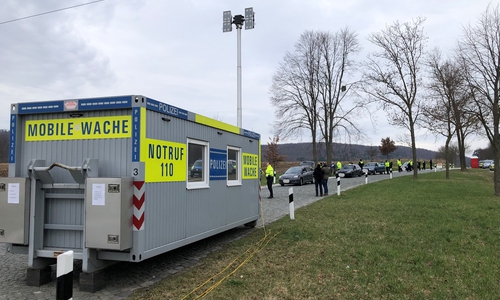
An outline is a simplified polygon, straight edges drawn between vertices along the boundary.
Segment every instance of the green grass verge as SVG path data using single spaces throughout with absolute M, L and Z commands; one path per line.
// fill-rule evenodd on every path
M 444 172 L 421 174 L 416 182 L 409 176 L 377 182 L 327 197 L 295 212 L 295 221 L 286 217 L 231 243 L 201 261 L 199 265 L 185 272 L 170 277 L 151 287 L 136 291 L 131 299 L 181 299 L 237 259 L 237 263 L 185 299 L 194 299 L 204 291 L 215 286 L 204 299 L 470 299 L 498 299 L 500 292 L 500 198 L 494 196 L 492 173 L 481 169 L 466 172 L 452 171 L 450 179 L 446 181 Z M 248 254 L 255 250 L 256 245 L 261 245 L 252 257 Z

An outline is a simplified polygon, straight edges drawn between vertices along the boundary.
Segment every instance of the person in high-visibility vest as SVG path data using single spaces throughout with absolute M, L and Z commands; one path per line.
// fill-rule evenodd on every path
M 402 163 L 400 159 L 398 157 L 397 162 L 398 168 L 398 172 L 402 172 Z
M 273 190 L 272 186 L 274 178 L 274 170 L 270 163 L 268 161 L 265 173 L 266 174 L 267 186 L 270 193 L 270 196 L 267 198 L 269 199 L 273 199 Z
M 342 165 L 340 161 L 338 161 L 336 165 L 337 169 L 337 171 L 341 169 L 342 167 Z
M 390 168 L 390 164 L 388 160 L 386 160 L 384 164 L 385 165 L 386 173 L 389 174 Z

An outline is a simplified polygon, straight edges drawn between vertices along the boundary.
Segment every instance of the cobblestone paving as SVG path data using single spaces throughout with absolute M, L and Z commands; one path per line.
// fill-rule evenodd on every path
M 103 300 L 126 299 L 136 289 L 149 286 L 169 276 L 194 266 L 209 253 L 220 249 L 221 245 L 242 237 L 249 233 L 262 227 L 262 220 L 267 224 L 272 222 L 289 214 L 289 200 L 288 196 L 290 186 L 284 186 L 274 185 L 274 199 L 266 199 L 269 194 L 266 186 L 261 190 L 263 218 L 259 221 L 256 229 L 249 229 L 242 226 L 203 240 L 166 253 L 146 260 L 140 263 L 134 263 L 122 262 L 105 269 L 106 287 L 94 293 L 80 292 L 78 276 L 82 268 L 76 262 L 74 272 L 73 299 L 98 299 Z M 0 243 L 0 300 L 51 299 L 56 299 L 55 265 L 53 269 L 52 276 L 53 280 L 48 284 L 38 287 L 26 286 L 27 255 L 12 255 L 8 253 L 5 244 Z M 315 197 L 314 185 L 293 186 L 295 210 L 323 198 Z M 365 183 L 365 177 L 342 179 L 341 187 L 342 191 Z M 332 177 L 329 181 L 329 194 L 333 195 L 332 202 L 337 192 L 337 181 Z M 377 181 L 390 178 L 388 175 L 369 176 L 369 182 Z M 394 172 L 394 176 L 411 175 L 405 172 L 400 174 Z

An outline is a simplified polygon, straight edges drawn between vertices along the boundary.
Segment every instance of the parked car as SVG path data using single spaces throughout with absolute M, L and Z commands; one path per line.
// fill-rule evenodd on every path
M 190 177 L 201 177 L 202 173 L 202 167 L 203 163 L 202 159 L 197 159 L 199 160 L 196 160 L 191 168 L 190 173 Z
M 237 164 L 236 160 L 233 160 L 229 159 L 228 162 L 227 169 L 228 167 L 227 171 L 228 169 L 228 174 L 236 174 Z
M 484 160 L 483 163 L 483 168 L 485 169 L 489 169 L 492 163 L 493 165 L 494 161 L 492 160 Z
M 402 165 L 402 170 L 404 171 L 408 171 L 408 166 L 409 162 L 404 162 Z
M 363 172 L 359 165 L 355 164 L 348 164 L 350 165 L 345 165 L 339 170 L 335 173 L 339 175 L 339 177 L 358 177 L 364 174 L 363 173 Z
M 302 185 L 306 183 L 313 183 L 314 179 L 313 178 L 313 170 L 311 167 L 303 165 L 305 166 L 298 166 L 290 167 L 284 174 L 279 177 L 279 182 L 282 187 L 286 184 Z
M 298 165 L 301 166 L 306 166 L 310 167 L 314 169 L 315 165 L 315 162 L 313 161 L 303 161 Z
M 374 174 L 372 175 L 376 175 L 378 173 L 382 174 L 385 172 L 385 168 L 383 164 L 376 162 L 369 162 L 364 165 L 364 169 L 367 169 L 369 175 Z

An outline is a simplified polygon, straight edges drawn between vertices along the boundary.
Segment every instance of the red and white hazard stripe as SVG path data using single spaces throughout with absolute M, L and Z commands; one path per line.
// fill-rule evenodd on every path
M 145 186 L 144 181 L 134 181 L 134 187 L 133 204 L 134 208 L 133 217 L 133 230 L 136 231 L 144 230 L 145 208 Z

